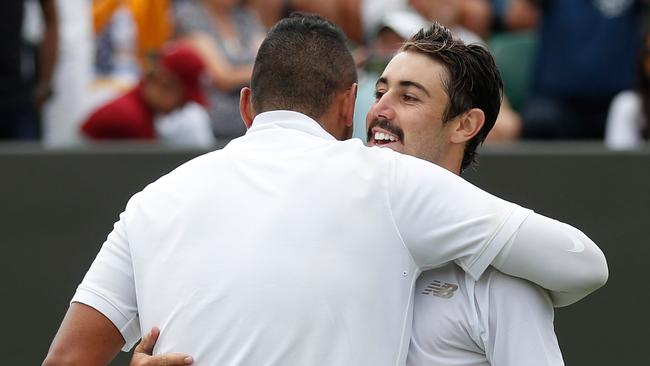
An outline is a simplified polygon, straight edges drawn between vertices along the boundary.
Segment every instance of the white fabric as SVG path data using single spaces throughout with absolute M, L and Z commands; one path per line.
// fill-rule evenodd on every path
M 642 101 L 638 93 L 631 91 L 623 91 L 616 96 L 611 103 L 608 115 L 605 134 L 605 143 L 608 148 L 616 150 L 635 149 L 642 147 L 644 143 L 642 136 L 642 131 L 646 124 L 646 120 L 642 108 Z
M 208 113 L 204 107 L 195 102 L 188 102 L 181 108 L 173 112 L 166 115 L 159 115 L 155 117 L 154 127 L 159 140 L 172 146 L 187 147 L 208 148 L 214 146 L 216 142 L 212 130 Z
M 296 112 L 279 111 L 260 114 L 246 135 L 231 142 L 226 148 L 192 160 L 152 184 L 131 199 L 73 298 L 103 312 L 123 333 L 127 350 L 136 340 L 131 331 L 138 317 L 141 332 L 160 325 L 162 331 L 154 352 L 187 352 L 201 365 L 346 365 L 404 365 L 410 332 L 413 288 L 420 271 L 454 261 L 478 278 L 531 211 L 485 193 L 455 175 L 430 163 L 386 149 L 364 147 L 360 140 L 337 141 L 312 120 Z
M 546 292 L 529 282 L 505 275 L 494 269 L 488 269 L 478 281 L 474 280 L 454 264 L 425 272 L 419 278 L 416 286 L 413 324 L 411 342 L 406 366 L 560 366 L 564 364 L 553 326 L 554 313 L 552 304 Z
M 608 278 L 608 270 L 605 256 L 592 240 L 579 230 L 564 223 L 533 213 L 527 217 L 517 232 L 494 260 L 492 265 L 505 273 L 519 277 L 530 279 L 535 279 L 536 283 L 550 291 L 551 297 L 555 306 L 566 306 L 576 302 L 604 285 Z

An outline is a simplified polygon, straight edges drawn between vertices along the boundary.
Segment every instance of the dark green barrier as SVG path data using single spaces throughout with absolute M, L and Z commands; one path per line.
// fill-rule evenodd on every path
M 32 147 L 6 147 L 0 147 L 0 224 L 2 296 L 2 313 L 6 318 L 0 340 L 4 363 L 11 365 L 40 365 L 67 307 L 69 299 L 129 197 L 148 183 L 202 152 L 173 150 L 155 146 L 124 146 L 78 151 L 45 151 Z M 468 179 L 495 194 L 579 227 L 598 243 L 607 255 L 610 268 L 610 279 L 607 286 L 578 304 L 557 311 L 556 327 L 567 365 L 640 365 L 646 357 L 647 326 L 650 322 L 650 298 L 646 281 L 650 280 L 648 233 L 650 226 L 650 151 L 630 154 L 610 154 L 596 147 L 563 145 L 541 146 L 528 145 L 498 150 L 493 149 L 482 157 L 480 170 L 467 173 Z M 112 365 L 128 365 L 127 358 L 122 356 Z

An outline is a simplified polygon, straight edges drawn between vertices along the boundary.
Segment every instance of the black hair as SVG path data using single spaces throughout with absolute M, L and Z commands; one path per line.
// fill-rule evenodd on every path
M 334 24 L 322 17 L 303 13 L 294 13 L 272 27 L 259 49 L 255 62 L 251 79 L 252 99 L 253 106 L 257 113 L 273 110 L 291 110 L 303 113 L 315 119 L 322 117 L 329 107 L 336 93 L 345 90 L 357 81 L 355 64 L 347 45 L 347 39 L 343 32 Z

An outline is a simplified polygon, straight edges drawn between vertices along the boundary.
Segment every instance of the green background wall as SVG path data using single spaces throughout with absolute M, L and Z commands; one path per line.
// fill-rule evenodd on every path
M 0 277 L 2 293 L 1 310 L 5 318 L 0 343 L 4 364 L 40 365 L 67 307 L 71 296 L 129 197 L 153 180 L 202 152 L 176 150 L 154 145 L 138 146 L 126 145 L 64 151 L 44 151 L 36 146 L 0 146 Z M 518 145 L 485 151 L 481 159 L 480 170 L 467 172 L 467 178 L 479 186 L 495 194 L 579 227 L 600 245 L 607 256 L 610 268 L 610 279 L 607 286 L 576 305 L 556 310 L 556 329 L 567 365 L 625 365 L 642 364 L 647 357 L 650 298 L 650 250 L 648 235 L 650 228 L 650 151 L 612 154 L 594 145 Z M 123 354 L 112 365 L 128 365 L 128 356 Z

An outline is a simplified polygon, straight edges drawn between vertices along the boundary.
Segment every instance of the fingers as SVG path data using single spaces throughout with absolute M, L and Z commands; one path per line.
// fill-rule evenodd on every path
M 133 357 L 130 363 L 131 366 L 178 366 L 193 365 L 193 358 L 187 354 L 177 353 L 171 353 L 154 356 L 151 356 L 156 342 L 160 334 L 160 330 L 156 327 L 153 327 L 150 332 L 145 335 L 134 351 Z
M 193 365 L 193 358 L 185 354 L 177 353 L 170 353 L 161 355 L 149 357 L 142 363 L 138 364 L 140 366 L 178 366 Z
M 153 349 L 157 340 L 159 336 L 160 332 L 159 328 L 153 327 L 150 332 L 146 334 L 136 348 L 135 347 L 134 353 L 143 353 L 149 355 L 153 354 Z
M 135 355 L 131 361 L 130 365 L 133 366 L 184 366 L 193 364 L 193 358 L 185 354 L 175 353 L 166 354 L 155 356 L 149 356 L 141 354 Z

